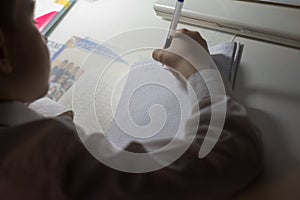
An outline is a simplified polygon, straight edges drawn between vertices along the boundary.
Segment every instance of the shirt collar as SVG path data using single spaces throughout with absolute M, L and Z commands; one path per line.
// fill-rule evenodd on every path
M 0 126 L 15 126 L 27 123 L 38 120 L 43 118 L 42 116 L 30 109 L 26 106 L 23 103 L 14 101 L 15 102 L 0 102 Z

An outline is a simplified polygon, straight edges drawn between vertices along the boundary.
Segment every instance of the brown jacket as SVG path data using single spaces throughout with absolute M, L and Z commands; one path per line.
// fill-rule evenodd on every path
M 42 119 L 14 126 L 3 124 L 0 128 L 0 200 L 37 200 L 62 200 L 66 199 L 79 200 L 108 200 L 126 199 L 130 200 L 153 199 L 230 199 L 246 187 L 260 172 L 262 163 L 261 143 L 257 131 L 247 117 L 242 106 L 230 97 L 227 102 L 227 114 L 224 129 L 219 141 L 209 155 L 202 159 L 198 158 L 199 149 L 203 141 L 202 137 L 197 137 L 191 146 L 179 159 L 169 166 L 154 172 L 139 174 L 133 174 L 117 171 L 102 164 L 90 155 L 76 135 L 76 130 L 68 120 L 55 118 L 51 119 Z M 204 136 L 210 119 L 209 115 L 202 117 L 197 135 Z M 134 151 L 144 151 L 143 146 L 133 142 L 126 149 Z M 199 104 L 201 109 L 210 108 L 210 99 L 205 99 Z M 97 136 L 90 136 L 89 140 Z

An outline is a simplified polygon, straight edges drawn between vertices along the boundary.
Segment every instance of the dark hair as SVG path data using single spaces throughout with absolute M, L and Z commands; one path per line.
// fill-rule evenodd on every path
M 0 28 L 4 30 L 8 30 L 12 28 L 13 26 L 14 21 L 13 18 L 14 9 L 16 2 L 15 0 L 0 0 Z

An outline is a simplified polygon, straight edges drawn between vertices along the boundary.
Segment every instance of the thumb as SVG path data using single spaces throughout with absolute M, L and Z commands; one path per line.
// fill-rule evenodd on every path
M 182 59 L 181 57 L 173 53 L 163 49 L 157 49 L 153 51 L 152 55 L 153 59 L 159 62 L 172 68 L 176 68 L 178 64 L 179 64 Z

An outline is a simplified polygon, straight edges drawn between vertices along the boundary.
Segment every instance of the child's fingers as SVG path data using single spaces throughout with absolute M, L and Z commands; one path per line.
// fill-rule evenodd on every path
M 161 49 L 157 49 L 155 50 L 154 50 L 152 55 L 153 59 L 162 63 L 163 64 L 168 66 L 174 68 L 174 69 L 178 67 L 178 65 L 182 59 L 181 57 L 171 52 Z
M 176 71 L 177 72 L 178 72 L 187 79 L 194 73 L 196 72 L 196 69 L 188 62 L 180 56 L 168 51 L 160 49 L 156 49 L 158 50 L 153 51 L 152 57 L 157 61 L 158 61 Z
M 208 53 L 208 48 L 207 41 L 203 38 L 199 32 L 195 31 L 191 31 L 187 29 L 179 29 L 178 32 L 186 35 L 190 37 L 200 44 Z

